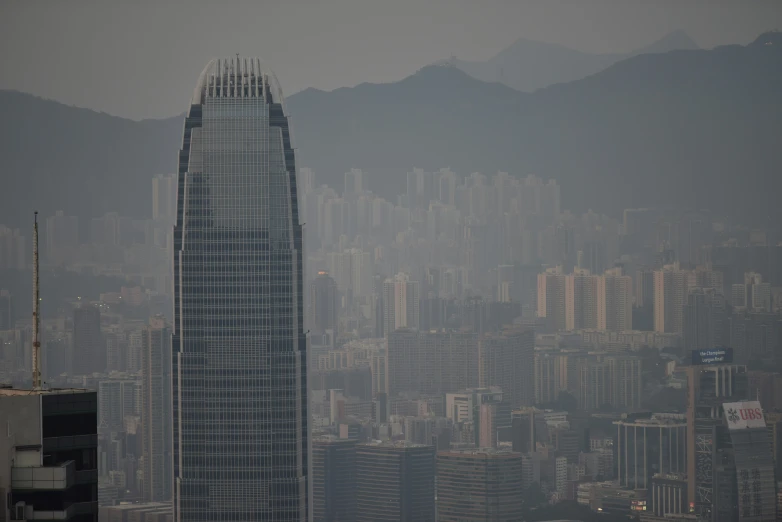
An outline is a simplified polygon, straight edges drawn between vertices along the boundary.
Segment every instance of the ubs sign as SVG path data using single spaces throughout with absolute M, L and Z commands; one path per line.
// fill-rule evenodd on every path
M 724 414 L 730 430 L 737 430 L 751 428 L 765 428 L 766 425 L 761 407 L 759 401 L 744 401 L 746 402 L 726 403 L 723 404 Z

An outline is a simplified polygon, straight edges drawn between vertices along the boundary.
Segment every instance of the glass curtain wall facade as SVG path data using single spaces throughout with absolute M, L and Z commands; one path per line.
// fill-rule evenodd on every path
M 309 521 L 308 478 L 309 463 L 308 434 L 306 335 L 303 328 L 302 229 L 298 214 L 296 171 L 288 121 L 279 84 L 258 59 L 237 58 L 210 61 L 200 76 L 185 123 L 182 149 L 179 155 L 177 213 L 174 237 L 173 411 L 174 423 L 174 521 Z

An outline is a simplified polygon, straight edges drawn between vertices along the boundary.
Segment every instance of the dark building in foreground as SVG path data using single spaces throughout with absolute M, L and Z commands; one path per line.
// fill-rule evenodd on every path
M 437 502 L 438 522 L 514 522 L 523 520 L 522 454 L 512 452 L 489 449 L 459 451 L 444 451 L 437 454 L 436 474 L 437 478 Z
M 356 494 L 356 440 L 327 437 L 313 439 L 312 446 L 313 518 L 314 522 L 353 522 L 355 518 Z
M 356 522 L 432 522 L 435 518 L 435 454 L 434 447 L 402 442 L 373 442 L 365 444 L 359 444 L 356 448 Z
M 0 418 L 2 425 L 0 432 L 0 520 L 53 520 L 73 522 L 98 522 L 97 459 L 97 393 L 93 391 L 70 389 L 37 391 L 0 388 Z
M 307 521 L 312 517 L 308 499 L 309 455 L 307 341 L 304 328 L 302 226 L 299 220 L 295 157 L 282 91 L 274 75 L 257 59 L 235 57 L 211 60 L 199 77 L 184 124 L 182 147 L 179 152 L 177 214 L 173 237 L 174 264 L 174 313 L 172 345 L 174 520 L 178 522 L 229 520 Z

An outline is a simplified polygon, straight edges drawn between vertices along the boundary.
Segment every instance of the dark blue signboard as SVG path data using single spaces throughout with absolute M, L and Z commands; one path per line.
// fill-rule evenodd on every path
M 701 350 L 692 350 L 692 365 L 726 364 L 733 362 L 733 347 L 725 347 L 723 348 L 713 348 Z

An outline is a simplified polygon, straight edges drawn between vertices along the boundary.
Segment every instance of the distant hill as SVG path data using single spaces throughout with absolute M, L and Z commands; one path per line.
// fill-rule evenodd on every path
M 696 206 L 764 223 L 782 218 L 779 196 L 782 190 L 782 36 L 770 32 L 749 45 L 637 55 L 586 78 L 525 94 L 498 83 L 482 82 L 453 67 L 428 67 L 397 83 L 377 85 L 367 84 L 326 92 L 310 89 L 288 98 L 299 165 L 313 167 L 319 180 L 341 189 L 343 173 L 352 166 L 402 174 L 413 166 L 434 169 L 447 166 L 462 174 L 503 170 L 518 175 L 533 173 L 558 179 L 563 187 L 563 206 L 579 212 L 590 208 L 619 216 L 624 207 L 655 205 Z M 182 130 L 182 118 L 133 122 L 16 93 L 0 91 L 0 170 L 4 190 L 0 191 L 0 224 L 27 225 L 30 211 L 38 208 L 44 217 L 59 209 L 88 218 L 110 210 L 144 218 L 151 214 L 151 178 L 157 173 L 174 171 Z
M 487 61 L 465 61 L 454 58 L 448 61 L 454 66 L 475 78 L 488 82 L 500 82 L 521 91 L 529 92 L 554 84 L 575 81 L 596 73 L 620 61 L 636 55 L 664 53 L 674 50 L 694 50 L 699 48 L 684 31 L 674 31 L 648 46 L 626 54 L 595 54 L 578 51 L 560 45 L 539 42 L 521 38 Z
M 174 172 L 177 164 L 177 152 L 181 145 L 183 120 L 179 118 L 156 120 L 132 121 L 89 110 L 73 107 L 12 91 L 0 91 L 0 174 L 3 189 L 0 194 L 0 223 L 9 224 L 22 222 L 28 227 L 33 210 L 38 210 L 44 218 L 59 210 L 82 217 L 95 217 L 113 210 L 131 216 L 151 216 L 151 179 L 155 174 Z

